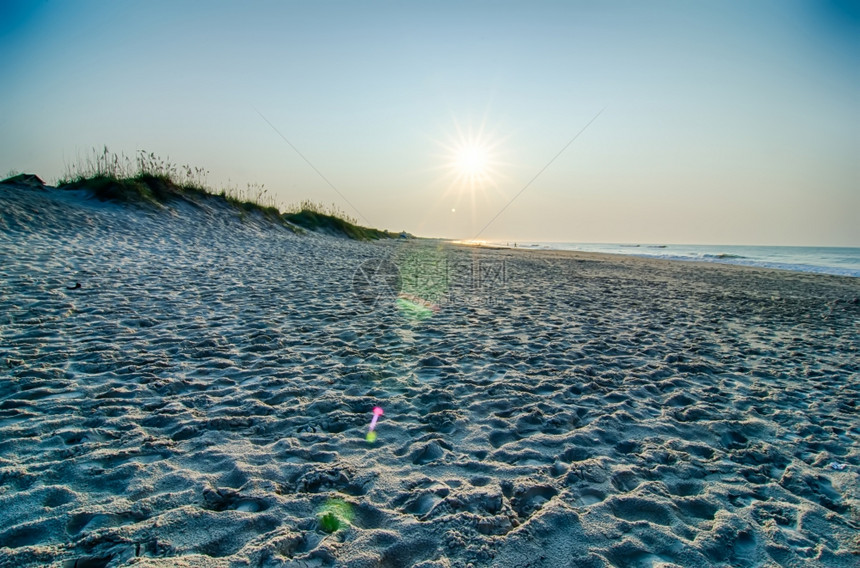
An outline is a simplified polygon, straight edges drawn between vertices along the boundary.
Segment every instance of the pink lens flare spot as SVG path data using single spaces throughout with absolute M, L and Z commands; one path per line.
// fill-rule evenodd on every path
M 384 413 L 381 407 L 373 407 L 373 413 L 374 415 L 370 423 L 369 432 L 373 432 L 379 418 Z

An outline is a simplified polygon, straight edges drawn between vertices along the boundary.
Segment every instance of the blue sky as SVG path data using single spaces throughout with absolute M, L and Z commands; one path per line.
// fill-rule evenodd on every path
M 479 235 L 482 239 L 533 241 L 820 245 L 860 246 L 860 4 L 845 0 L 765 2 L 181 2 L 5 2 L 0 9 L 0 176 L 13 169 L 57 180 L 69 164 L 102 146 L 130 155 L 141 149 L 209 170 L 211 186 L 264 184 L 279 202 L 292 203 L 308 198 L 336 205 L 369 225 L 430 236 L 472 239 L 603 108 L 601 115 Z M 463 170 L 460 146 L 478 149 L 484 161 Z M 260 112 L 333 184 L 336 192 L 272 129 Z

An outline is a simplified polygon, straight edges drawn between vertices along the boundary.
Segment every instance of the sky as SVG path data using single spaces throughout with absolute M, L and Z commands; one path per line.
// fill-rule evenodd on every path
M 367 225 L 431 237 L 496 241 L 860 246 L 860 1 L 503 1 L 366 2 L 344 1 L 223 2 L 157 1 L 2 1 L 0 13 L 0 177 L 11 171 L 34 173 L 53 183 L 99 148 L 133 157 L 141 150 L 207 170 L 206 183 L 215 189 L 261 183 L 276 203 L 293 204 L 305 199 L 333 205 Z

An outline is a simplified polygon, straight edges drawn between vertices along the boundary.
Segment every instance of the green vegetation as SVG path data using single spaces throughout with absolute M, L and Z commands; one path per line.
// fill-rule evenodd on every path
M 206 195 L 210 193 L 205 184 L 205 177 L 208 172 L 200 168 L 193 168 L 187 165 L 178 166 L 151 153 L 140 151 L 135 159 L 113 153 L 105 146 L 100 153 L 94 149 L 92 156 L 80 160 L 73 166 L 67 166 L 66 175 L 57 182 L 57 186 L 62 189 L 89 189 L 97 199 L 129 203 L 163 204 L 174 199 Z
M 375 240 L 395 236 L 386 231 L 359 226 L 355 218 L 350 217 L 333 205 L 329 207 L 307 200 L 294 207 L 279 208 L 264 185 L 249 184 L 241 191 L 236 185 L 217 191 L 206 185 L 207 170 L 186 165 L 178 166 L 151 153 L 140 151 L 134 159 L 110 151 L 106 146 L 102 151 L 93 150 L 92 156 L 77 162 L 74 166 L 67 166 L 65 176 L 56 183 L 60 189 L 87 189 L 99 200 L 160 207 L 171 201 L 180 200 L 196 203 L 202 199 L 221 199 L 239 211 L 241 216 L 254 213 L 298 232 L 304 229 L 345 236 L 358 240 Z
M 284 214 L 284 219 L 305 229 L 345 235 L 357 240 L 377 240 L 383 238 L 388 238 L 392 236 L 389 232 L 360 226 L 357 224 L 357 220 L 347 215 L 333 205 L 327 208 L 321 204 L 305 200 L 298 207 Z

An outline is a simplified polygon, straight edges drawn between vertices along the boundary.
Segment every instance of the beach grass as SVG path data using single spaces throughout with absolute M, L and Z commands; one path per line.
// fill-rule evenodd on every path
M 328 207 L 310 200 L 305 200 L 294 206 L 277 205 L 271 193 L 261 184 L 247 184 L 243 190 L 235 185 L 215 190 L 205 181 L 209 172 L 203 168 L 176 164 L 153 153 L 141 151 L 133 158 L 113 152 L 106 146 L 99 150 L 93 149 L 91 156 L 77 160 L 74 165 L 67 165 L 65 174 L 57 183 L 57 188 L 69 190 L 88 189 L 98 200 L 140 205 L 163 206 L 172 201 L 181 200 L 195 202 L 201 198 L 220 199 L 239 211 L 240 215 L 257 214 L 266 219 L 283 225 L 296 232 L 307 230 L 345 236 L 357 240 L 376 240 L 395 236 L 387 231 L 360 226 L 355 218 L 349 216 L 334 205 Z
M 322 204 L 308 200 L 304 200 L 296 207 L 294 207 L 283 215 L 286 220 L 305 229 L 333 233 L 342 233 L 356 240 L 376 240 L 384 238 L 391 238 L 392 234 L 387 231 L 360 226 L 355 218 L 349 216 L 334 205 L 327 207 Z

